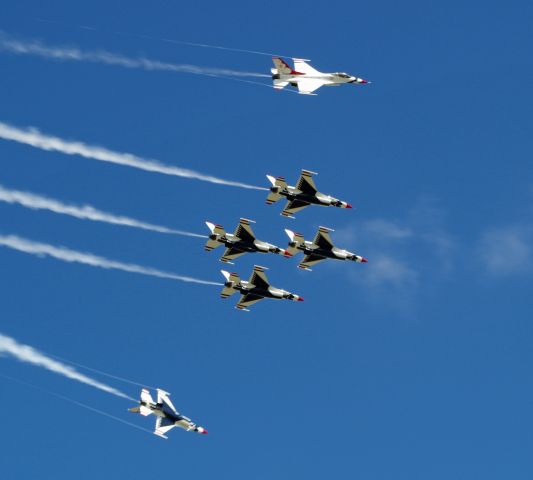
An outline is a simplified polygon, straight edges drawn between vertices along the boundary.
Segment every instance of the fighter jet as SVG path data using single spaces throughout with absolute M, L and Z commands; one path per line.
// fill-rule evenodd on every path
M 223 255 L 219 261 L 231 264 L 234 259 L 248 252 L 251 252 L 283 254 L 287 257 L 291 256 L 287 251 L 276 246 L 263 241 L 257 240 L 250 224 L 255 221 L 241 218 L 238 226 L 233 234 L 226 233 L 222 226 L 208 222 L 205 222 L 211 232 L 209 239 L 206 243 L 204 249 L 210 251 L 222 245 L 227 247 Z
M 288 251 L 293 254 L 302 251 L 306 256 L 298 266 L 300 269 L 311 270 L 310 267 L 328 258 L 342 260 L 349 260 L 361 263 L 365 263 L 369 260 L 365 258 L 348 251 L 335 247 L 330 237 L 329 232 L 334 231 L 326 227 L 320 227 L 312 242 L 306 241 L 302 235 L 287 229 L 285 231 L 290 239 Z
M 295 218 L 292 214 L 312 204 L 323 206 L 333 206 L 341 208 L 353 208 L 348 203 L 317 191 L 312 175 L 317 173 L 306 170 L 302 170 L 301 175 L 295 187 L 287 185 L 284 177 L 275 177 L 268 175 L 266 176 L 272 185 L 268 196 L 265 202 L 269 205 L 281 199 L 282 195 L 286 197 L 288 202 L 281 214 L 286 217 Z
M 238 310 L 250 311 L 246 308 L 257 302 L 265 298 L 280 299 L 286 299 L 296 301 L 304 301 L 302 297 L 284 290 L 271 286 L 264 272 L 267 268 L 255 265 L 249 281 L 242 281 L 236 273 L 231 273 L 223 270 L 221 271 L 226 280 L 220 297 L 224 299 L 240 291 L 241 297 L 236 307 Z
M 305 62 L 310 60 L 294 58 L 294 68 L 291 68 L 285 61 L 278 57 L 273 57 L 273 61 L 275 68 L 271 69 L 273 84 L 274 88 L 280 90 L 289 85 L 297 87 L 300 94 L 311 95 L 317 95 L 311 92 L 313 92 L 322 86 L 339 86 L 343 84 L 362 84 L 371 83 L 366 80 L 342 72 L 330 73 L 323 73 L 318 71 Z
M 201 434 L 207 434 L 208 432 L 205 428 L 197 426 L 191 419 L 177 412 L 174 406 L 168 397 L 169 393 L 161 389 L 157 389 L 157 402 L 155 402 L 147 389 L 142 389 L 139 406 L 128 409 L 133 413 L 138 413 L 144 416 L 152 414 L 157 416 L 154 434 L 166 439 L 169 438 L 164 434 L 175 427 L 180 427 L 188 431 L 194 431 Z

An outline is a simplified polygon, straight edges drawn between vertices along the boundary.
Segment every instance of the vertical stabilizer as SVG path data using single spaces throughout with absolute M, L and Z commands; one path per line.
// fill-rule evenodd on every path
M 207 241 L 204 247 L 204 251 L 210 251 L 224 244 L 223 240 L 226 235 L 224 228 L 220 225 L 209 222 L 205 222 L 211 232 Z
M 291 255 L 298 253 L 299 247 L 305 246 L 305 241 L 304 237 L 300 233 L 294 232 L 288 229 L 284 229 L 289 238 L 289 242 L 287 250 Z

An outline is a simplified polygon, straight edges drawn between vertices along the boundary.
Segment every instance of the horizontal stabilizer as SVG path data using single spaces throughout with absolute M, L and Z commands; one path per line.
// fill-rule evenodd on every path
M 282 198 L 282 197 L 283 196 L 276 192 L 270 192 L 267 197 L 266 202 L 269 205 L 278 201 Z
M 226 282 L 224 287 L 221 292 L 221 298 L 225 299 L 234 294 L 238 291 L 235 287 L 241 284 L 241 281 L 237 273 L 231 273 L 221 269 L 221 272 L 225 278 Z
M 224 236 L 227 234 L 226 233 L 223 227 L 220 225 L 205 221 L 206 225 L 207 225 L 211 232 L 211 234 L 215 234 L 217 235 Z
M 214 249 L 223 245 L 223 241 L 219 240 L 225 237 L 226 233 L 222 226 L 209 222 L 205 222 L 211 232 L 211 234 L 209 238 L 204 246 L 204 251 L 210 251 Z
M 152 414 L 152 410 L 149 408 L 143 405 L 142 404 L 139 408 L 139 413 L 143 416 L 148 416 Z
M 291 255 L 295 255 L 298 251 L 298 247 L 305 244 L 305 240 L 303 236 L 300 233 L 294 232 L 288 229 L 285 229 L 285 231 L 288 236 L 290 240 L 287 250 Z
M 276 187 L 280 187 L 283 189 L 287 188 L 287 184 L 284 177 L 274 177 L 270 175 L 266 175 L 268 180 L 271 182 L 272 186 Z
M 241 282 L 240 278 L 237 273 L 231 273 L 224 270 L 221 270 L 221 272 L 226 279 L 227 282 L 231 282 L 237 285 L 241 283 Z
M 148 404 L 153 404 L 155 403 L 148 389 L 142 389 L 141 394 L 141 402 Z

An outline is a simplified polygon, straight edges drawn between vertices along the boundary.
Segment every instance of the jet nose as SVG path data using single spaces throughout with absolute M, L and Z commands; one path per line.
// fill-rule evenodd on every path
M 297 301 L 302 302 L 300 301 L 304 301 L 304 298 L 302 297 L 298 297 Z
M 292 257 L 292 254 L 287 250 L 284 251 L 284 256 L 287 257 Z
M 361 263 L 368 263 L 368 260 L 364 257 L 361 258 Z
M 206 429 L 202 427 L 198 427 L 198 433 L 206 435 L 207 433 L 208 435 L 208 433 L 207 429 Z
M 345 208 L 350 209 L 354 208 L 353 207 L 351 204 L 347 203 L 346 204 Z

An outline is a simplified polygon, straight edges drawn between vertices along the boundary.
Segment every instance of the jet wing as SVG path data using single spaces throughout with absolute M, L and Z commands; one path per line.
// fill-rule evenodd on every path
M 264 272 L 265 268 L 260 266 L 256 265 L 249 280 L 249 283 L 253 284 L 255 287 L 263 289 L 268 289 L 270 284 L 266 275 Z
M 223 255 L 220 260 L 221 261 L 225 263 L 231 263 L 231 260 L 233 260 L 238 257 L 246 253 L 246 252 L 243 251 L 232 247 L 226 249 Z
M 177 410 L 176 409 L 172 403 L 169 397 L 168 398 L 169 393 L 164 391 L 160 389 L 157 389 L 157 403 L 160 404 L 166 404 L 174 413 L 178 414 Z
M 330 250 L 334 248 L 334 245 L 330 237 L 329 233 L 331 230 L 324 227 L 320 227 L 318 231 L 313 240 L 313 243 L 321 248 L 326 250 Z
M 289 201 L 286 205 L 284 209 L 281 213 L 282 216 L 294 218 L 292 214 L 293 214 L 302 209 L 310 205 L 310 203 L 300 200 L 296 199 L 296 200 Z
M 243 310 L 247 310 L 247 306 L 248 307 L 259 301 L 264 299 L 264 297 L 251 293 L 247 293 L 249 294 L 242 295 L 239 302 L 236 307 L 238 309 Z
M 314 173 L 306 170 L 302 170 L 301 175 L 297 183 L 296 188 L 297 188 L 304 193 L 311 195 L 315 195 L 318 191 L 315 184 L 312 175 Z
M 325 84 L 322 80 L 317 80 L 301 78 L 297 83 L 299 94 L 316 95 L 312 93 L 319 88 Z
M 318 255 L 312 254 L 306 256 L 298 266 L 298 267 L 302 269 L 311 270 L 311 268 L 310 267 L 326 259 L 327 258 Z
M 173 421 L 165 417 L 157 417 L 156 422 L 154 433 L 155 434 L 161 437 L 166 439 L 168 438 L 165 434 L 170 430 L 175 427 L 175 425 Z
M 253 243 L 256 238 L 254 233 L 250 225 L 251 221 L 247 219 L 241 218 L 239 224 L 236 229 L 234 233 L 235 236 L 246 242 Z
M 273 61 L 274 65 L 280 74 L 284 74 L 288 75 L 292 73 L 294 71 L 293 70 L 285 61 L 278 57 L 273 57 Z

